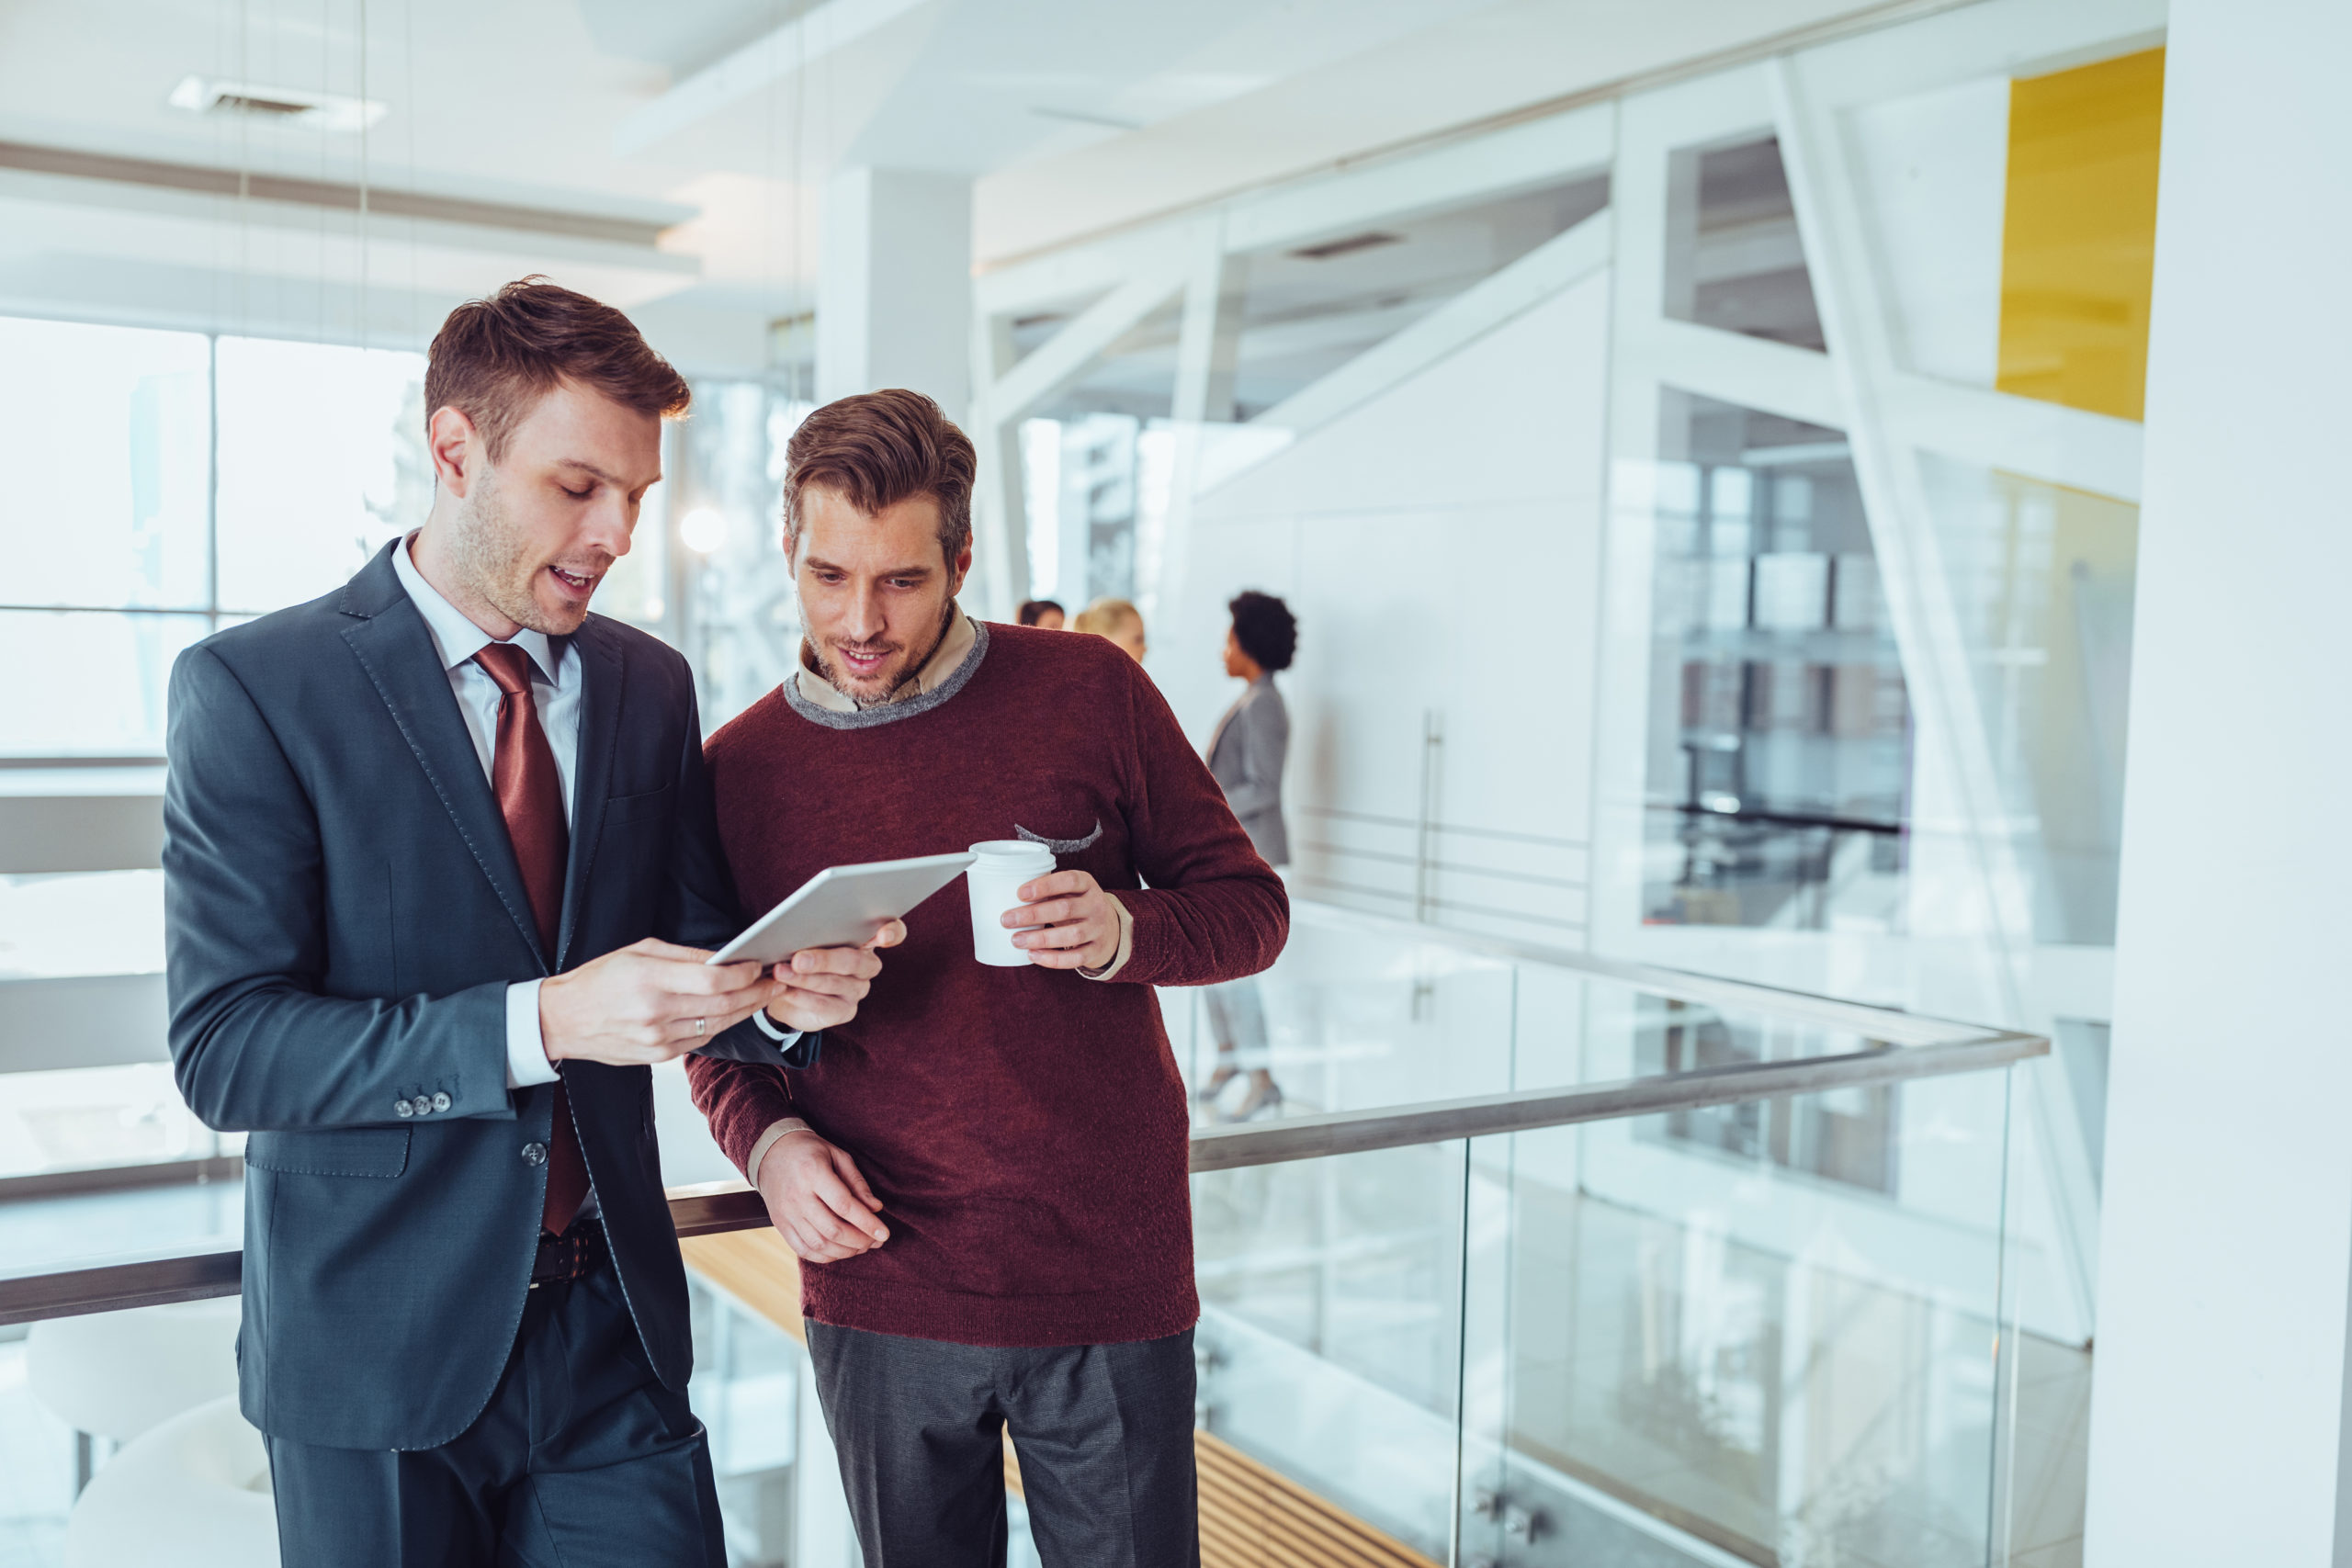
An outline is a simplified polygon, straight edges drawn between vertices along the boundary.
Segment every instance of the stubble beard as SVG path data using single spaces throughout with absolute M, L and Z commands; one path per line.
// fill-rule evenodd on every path
M 888 676 L 888 686 L 869 695 L 860 694 L 815 638 L 804 636 L 804 645 L 814 660 L 816 672 L 829 684 L 856 704 L 866 705 L 885 701 L 897 692 L 927 665 L 944 643 L 957 610 L 956 598 L 950 594 L 929 642 Z M 804 626 L 809 623 L 804 604 L 801 615 Z
M 493 471 L 485 468 L 480 482 L 459 505 L 448 553 L 457 573 L 492 609 L 510 622 L 548 636 L 565 636 L 578 629 L 579 620 L 550 614 L 537 601 L 533 591 L 538 570 L 527 541 L 513 525 Z

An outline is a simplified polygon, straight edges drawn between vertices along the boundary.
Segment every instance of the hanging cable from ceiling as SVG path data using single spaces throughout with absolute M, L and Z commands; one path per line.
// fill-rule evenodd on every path
M 356 293 L 356 339 L 363 354 L 369 345 L 368 312 L 371 267 L 369 206 L 370 198 L 370 168 L 369 53 L 368 9 L 367 0 L 356 0 L 358 28 L 358 95 L 361 105 L 358 181 L 358 280 Z
M 407 189 L 413 194 L 420 189 L 417 161 L 416 130 L 419 115 L 414 64 L 413 0 L 401 0 L 403 61 L 402 111 L 405 120 Z M 419 270 L 419 239 L 416 214 L 413 206 L 407 217 L 408 241 L 408 335 L 413 344 L 424 342 L 424 324 Z
M 241 115 L 238 118 L 237 141 L 238 194 L 237 202 L 239 334 L 250 335 L 252 325 L 251 190 L 252 164 L 249 118 Z M 250 0 L 238 0 L 238 80 L 252 81 Z
M 317 245 L 318 280 L 315 302 L 316 323 L 313 341 L 323 344 L 329 341 L 329 304 L 331 282 L 329 210 L 323 203 L 317 209 Z M 321 0 L 320 49 L 320 78 L 322 94 L 332 94 L 334 0 Z M 333 177 L 329 137 L 322 125 L 318 130 L 319 178 L 322 186 L 331 183 Z
M 774 70 L 772 61 L 764 106 L 766 121 L 763 141 L 763 188 L 760 195 L 761 222 L 758 262 L 759 286 L 763 292 L 775 290 L 777 258 L 775 230 L 780 194 L 777 179 L 777 100 L 783 89 L 781 73 Z M 784 0 L 772 0 L 767 36 L 772 50 L 783 27 Z M 765 344 L 770 370 L 775 369 L 779 344 L 772 323 Z

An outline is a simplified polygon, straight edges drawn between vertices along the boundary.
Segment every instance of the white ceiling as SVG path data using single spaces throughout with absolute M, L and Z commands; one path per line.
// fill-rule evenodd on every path
M 658 246 L 376 215 L 362 246 L 355 214 L 0 166 L 0 310 L 406 342 L 425 336 L 450 302 L 537 266 L 628 305 L 681 362 L 709 369 L 754 368 L 766 351 L 765 322 L 808 306 L 816 260 L 817 190 L 831 170 L 864 163 L 974 175 L 977 255 L 982 264 L 1428 132 L 1859 9 L 1850 0 L 0 0 L 0 141 L 350 184 L 362 178 L 361 139 L 189 114 L 165 102 L 186 74 L 361 96 L 389 106 L 364 142 L 370 185 L 670 227 Z

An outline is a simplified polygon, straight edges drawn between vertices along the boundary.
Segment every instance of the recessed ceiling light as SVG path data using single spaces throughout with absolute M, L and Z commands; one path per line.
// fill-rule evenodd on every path
M 232 115 L 306 130 L 334 133 L 354 133 L 373 126 L 386 114 L 388 106 L 384 102 L 298 88 L 224 81 L 188 75 L 169 94 L 169 105 L 193 113 Z

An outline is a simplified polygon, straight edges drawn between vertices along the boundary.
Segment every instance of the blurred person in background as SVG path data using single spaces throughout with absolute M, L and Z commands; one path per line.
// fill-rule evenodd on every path
M 1282 598 L 1247 590 L 1229 602 L 1230 625 L 1222 655 L 1226 673 L 1247 682 L 1244 691 L 1220 720 L 1207 748 L 1207 761 L 1233 812 L 1269 866 L 1281 867 L 1288 863 L 1287 831 L 1282 812 L 1281 791 L 1289 736 L 1288 712 L 1272 675 L 1292 665 L 1296 647 L 1296 621 Z M 1280 1112 L 1283 1096 L 1270 1071 L 1270 1046 L 1261 991 L 1254 977 L 1209 987 L 1204 995 L 1218 1059 L 1213 1076 L 1196 1090 L 1196 1099 L 1216 1113 L 1217 1099 L 1231 1080 L 1247 1072 L 1249 1088 L 1230 1120 L 1246 1121 Z
M 1049 630 L 1065 629 L 1066 616 L 1064 608 L 1058 602 L 1048 599 L 1023 601 L 1017 612 L 1018 625 Z
M 1104 597 L 1094 600 L 1072 622 L 1069 629 L 1103 637 L 1125 651 L 1137 664 L 1143 663 L 1147 651 L 1144 619 L 1135 604 L 1124 599 Z

